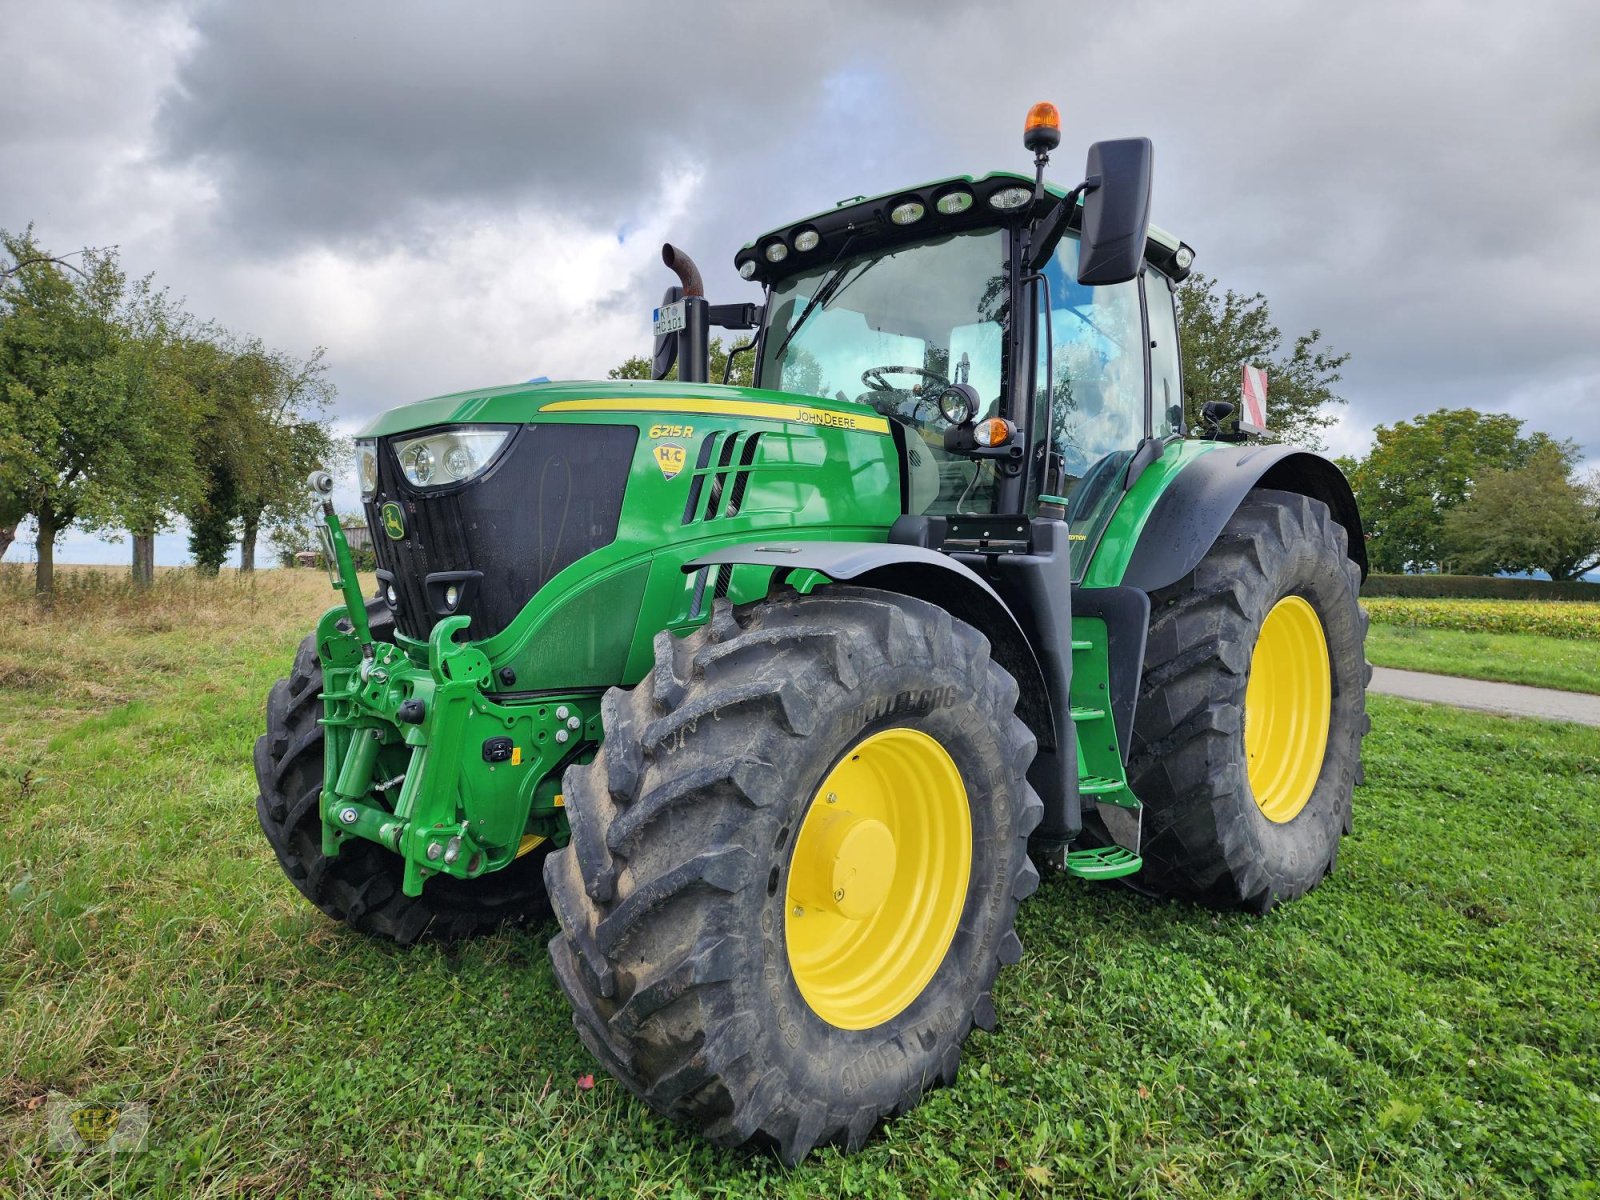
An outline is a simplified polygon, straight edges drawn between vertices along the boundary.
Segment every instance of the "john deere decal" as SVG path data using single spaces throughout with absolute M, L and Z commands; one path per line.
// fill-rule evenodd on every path
M 686 461 L 686 451 L 683 446 L 671 443 L 663 443 L 654 447 L 654 456 L 666 480 L 672 480 L 683 468 Z
M 403 511 L 398 503 L 390 501 L 384 504 L 381 511 L 381 518 L 384 530 L 391 539 L 400 540 L 404 538 L 406 529 Z

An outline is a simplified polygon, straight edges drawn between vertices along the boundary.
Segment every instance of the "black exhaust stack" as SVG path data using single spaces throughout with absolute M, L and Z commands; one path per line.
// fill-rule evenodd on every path
M 657 334 L 657 352 L 655 358 L 658 378 L 662 377 L 671 364 L 670 355 L 666 359 L 667 366 L 663 369 L 663 339 L 675 339 L 680 382 L 707 383 L 709 370 L 709 306 L 705 298 L 703 281 L 699 270 L 688 255 L 669 243 L 662 246 L 662 257 L 665 264 L 680 279 L 683 319 L 682 328 L 673 333 Z

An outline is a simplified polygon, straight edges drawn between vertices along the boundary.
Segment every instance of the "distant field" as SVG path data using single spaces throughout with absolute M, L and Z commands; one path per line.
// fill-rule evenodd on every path
M 1089 1195 L 1111 1197 L 1592 1197 L 1600 1165 L 1600 733 L 1373 699 L 1366 780 L 1336 876 L 1309 897 L 1263 919 L 1148 900 L 1124 889 L 1049 879 L 1019 918 L 1026 957 L 1000 979 L 997 1033 L 973 1037 L 958 1083 L 891 1125 L 854 1158 L 825 1150 L 791 1172 L 764 1155 L 721 1152 L 651 1115 L 597 1069 L 577 1038 L 545 957 L 546 927 L 446 949 L 395 950 L 348 933 L 308 907 L 281 876 L 255 825 L 249 756 L 265 692 L 332 593 L 320 573 L 279 572 L 212 582 L 169 572 L 148 601 L 127 597 L 114 580 L 69 590 L 48 617 L 0 574 L 0 1195 L 645 1196 Z M 94 1100 L 146 1100 L 152 1111 L 149 1151 L 110 1163 L 53 1158 L 43 1147 L 40 1100 L 52 1090 Z
M 1363 598 L 1363 604 L 1376 624 L 1482 633 L 1517 633 L 1600 642 L 1600 603 L 1568 601 L 1448 599 Z
M 1376 665 L 1588 693 L 1600 693 L 1600 604 L 1577 602 L 1388 599 L 1369 598 L 1362 601 L 1372 619 L 1367 642 L 1368 658 Z

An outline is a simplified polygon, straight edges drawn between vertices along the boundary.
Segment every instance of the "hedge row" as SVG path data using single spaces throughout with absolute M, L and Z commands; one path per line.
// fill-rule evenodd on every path
M 1535 601 L 1459 600 L 1427 600 L 1403 598 L 1364 598 L 1363 603 L 1373 622 L 1379 624 L 1486 633 L 1528 633 L 1560 638 L 1600 641 L 1600 603 L 1573 602 L 1554 604 Z M 1600 660 L 1595 669 L 1600 675 Z
M 1600 601 L 1600 583 L 1574 582 L 1557 582 L 1535 579 L 1433 574 L 1396 575 L 1371 574 L 1362 586 L 1363 597 L 1399 597 L 1521 600 Z

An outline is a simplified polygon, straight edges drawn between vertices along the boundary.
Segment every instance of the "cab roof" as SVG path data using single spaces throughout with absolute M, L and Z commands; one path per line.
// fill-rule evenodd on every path
M 733 261 L 741 276 L 766 285 L 833 260 L 849 241 L 852 253 L 863 253 L 901 242 L 926 239 L 929 235 L 1002 227 L 1043 214 L 1070 190 L 1046 181 L 1044 198 L 1032 202 L 1033 177 L 1015 172 L 999 170 L 980 177 L 961 175 L 868 197 L 853 197 L 839 202 L 832 208 L 770 230 L 739 249 Z M 1176 282 L 1186 277 L 1190 268 L 1177 266 L 1177 253 L 1184 245 L 1178 237 L 1152 224 L 1148 233 L 1145 259 Z M 892 210 L 913 201 L 923 204 L 923 214 L 910 224 L 900 225 L 890 220 Z M 964 194 L 970 198 L 958 211 L 941 212 L 939 203 Z M 795 243 L 797 234 L 816 232 L 816 243 L 803 251 Z M 1031 193 L 1027 199 L 1010 207 L 999 207 L 1021 187 Z M 1078 229 L 1078 214 L 1073 214 L 1068 228 Z M 781 254 L 776 262 L 769 255 Z

